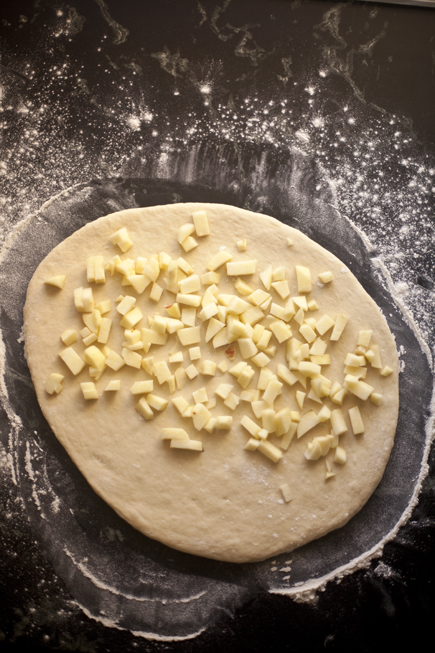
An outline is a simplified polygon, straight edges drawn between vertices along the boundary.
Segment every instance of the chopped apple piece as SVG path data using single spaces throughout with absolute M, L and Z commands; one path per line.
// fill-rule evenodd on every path
M 178 230 L 177 236 L 177 240 L 180 245 L 182 245 L 185 240 L 195 231 L 195 227 L 194 224 L 188 223 L 184 223 Z
M 347 457 L 346 452 L 342 447 L 338 446 L 335 451 L 334 459 L 334 463 L 342 465 L 346 463 Z
M 188 440 L 190 439 L 188 434 L 185 430 L 181 428 L 166 427 L 162 429 L 161 440 Z
M 277 380 L 273 379 L 269 381 L 269 382 L 263 394 L 263 400 L 272 407 L 275 400 L 282 392 L 283 384 Z
M 206 425 L 208 421 L 212 416 L 208 410 L 204 405 L 200 403 L 196 403 L 193 410 L 192 417 L 194 426 L 197 430 L 201 430 Z
M 64 379 L 64 375 L 57 373 L 51 373 L 46 383 L 45 388 L 47 393 L 51 395 L 55 393 L 57 394 L 61 392 L 63 388 L 62 383 Z
M 202 237 L 207 236 L 211 234 L 211 232 L 206 211 L 202 210 L 191 213 L 194 224 L 195 231 L 198 237 Z
M 121 381 L 119 380 L 111 380 L 107 385 L 103 391 L 108 392 L 119 391 L 121 387 Z
M 141 397 L 141 398 L 135 407 L 136 411 L 146 420 L 150 420 L 154 418 L 154 414 L 145 397 Z
M 271 443 L 269 441 L 261 440 L 257 448 L 258 451 L 267 457 L 275 463 L 277 463 L 281 459 L 283 455 L 281 451 Z
M 348 410 L 351 423 L 352 429 L 354 434 L 357 435 L 364 433 L 364 426 L 360 411 L 357 405 L 353 407 Z
M 78 375 L 83 369 L 85 365 L 85 363 L 72 347 L 68 347 L 68 348 L 60 352 L 59 356 L 67 366 L 74 375 Z
M 256 273 L 257 260 L 255 259 L 253 260 L 232 262 L 228 262 L 226 266 L 228 276 L 238 276 L 251 275 Z
M 310 344 L 315 341 L 316 337 L 316 335 L 314 331 L 309 324 L 305 323 L 300 327 L 299 331 L 300 333 L 305 339 Z M 320 335 L 323 335 L 324 331 L 323 333 Z M 316 327 L 317 329 L 317 324 Z
M 136 298 L 128 295 L 124 297 L 123 298 L 116 308 L 117 312 L 124 316 L 135 306 L 136 302 Z
M 334 436 L 340 436 L 348 430 L 344 417 L 343 413 L 341 409 L 336 409 L 331 412 L 330 420 L 332 432 Z
M 149 393 L 153 391 L 153 380 L 144 380 L 146 381 L 141 381 L 135 382 L 131 388 L 130 387 L 130 392 L 134 395 L 145 394 Z
M 64 287 L 66 276 L 64 275 L 57 275 L 48 278 L 45 280 L 45 284 L 59 288 L 59 289 L 63 289 Z
M 336 318 L 334 327 L 330 337 L 330 341 L 338 341 L 341 336 L 346 325 L 349 319 L 349 317 L 343 314 L 338 314 Z
M 242 239 L 238 241 L 237 242 L 237 247 L 239 252 L 246 251 L 247 249 L 247 243 L 246 239 Z
M 373 332 L 372 330 L 360 330 L 358 334 L 357 346 L 362 346 L 368 348 L 370 344 L 371 339 Z
M 382 395 L 378 393 L 372 392 L 370 396 L 370 402 L 378 406 L 381 404 L 382 400 Z
M 271 288 L 273 273 L 272 266 L 270 266 L 259 275 L 262 282 L 265 288 L 269 291 Z
M 349 374 L 345 376 L 344 387 L 356 396 L 365 401 L 368 399 L 374 390 L 375 389 L 371 386 L 353 376 Z
M 386 377 L 392 374 L 393 373 L 393 369 L 388 366 L 384 366 L 384 367 L 380 373 L 382 376 Z
M 304 402 L 305 396 L 306 398 L 306 393 L 305 393 L 301 391 L 297 391 L 296 394 L 296 400 L 300 409 L 302 410 Z
M 146 399 L 149 406 L 159 411 L 161 411 L 165 410 L 168 404 L 168 400 L 162 397 L 152 394 L 148 394 Z
M 141 355 L 137 353 L 126 348 L 123 348 L 121 354 L 122 352 L 122 357 L 127 365 L 140 370 L 142 358 Z
M 74 343 L 77 339 L 77 332 L 74 330 L 69 329 L 64 331 L 61 336 L 61 339 L 66 346 L 68 346 Z
M 333 276 L 332 272 L 328 271 L 323 272 L 318 274 L 320 281 L 324 284 L 326 284 L 332 281 L 334 277 Z
M 110 236 L 109 239 L 113 244 L 118 246 L 124 253 L 130 249 L 133 244 L 125 227 L 123 227 Z
M 360 367 L 365 365 L 365 358 L 364 356 L 360 356 L 350 353 L 348 353 L 345 359 L 345 365 L 348 366 Z
M 313 428 L 319 423 L 318 416 L 314 411 L 309 411 L 302 416 L 299 422 L 297 430 L 297 435 L 298 439 L 304 435 L 307 432 Z
M 322 336 L 330 329 L 334 326 L 335 323 L 333 319 L 329 316 L 325 314 L 322 318 L 316 322 L 315 330 L 320 334 L 318 335 Z
M 198 376 L 199 373 L 194 364 L 192 364 L 186 368 L 186 373 L 189 379 L 191 380 L 197 376 Z
M 299 293 L 306 293 L 311 292 L 312 286 L 310 269 L 304 266 L 299 266 L 295 266 L 297 280 L 298 290 Z
M 292 496 L 290 488 L 288 484 L 286 483 L 285 483 L 281 485 L 280 484 L 279 488 L 283 497 L 284 501 L 287 503 L 291 501 L 292 500 Z
M 207 266 L 207 270 L 211 271 L 215 271 L 225 263 L 232 260 L 232 255 L 224 250 L 221 250 L 208 261 Z
M 322 455 L 322 450 L 317 438 L 308 443 L 307 448 L 304 455 L 307 460 L 318 460 Z
M 179 439 L 172 439 L 170 445 L 170 449 L 175 449 L 195 451 L 203 451 L 203 445 L 201 441 L 188 439 L 189 440 Z
M 245 450 L 250 451 L 256 451 L 259 445 L 260 441 L 261 440 L 252 437 L 248 439 L 248 440 L 244 447 Z
M 270 359 L 264 352 L 260 352 L 260 353 L 256 355 L 250 359 L 254 364 L 261 368 L 266 366 L 270 361 Z
M 189 327 L 177 330 L 177 335 L 180 341 L 183 346 L 187 346 L 201 342 L 201 335 L 199 326 L 195 327 Z
M 290 292 L 287 280 L 283 280 L 279 281 L 273 282 L 272 283 L 271 285 L 281 298 L 282 299 L 286 299 L 290 294 Z
M 97 390 L 94 382 L 82 382 L 84 383 L 80 383 L 81 389 L 85 400 L 89 400 L 98 399 L 99 397 L 98 392 Z
M 233 417 L 231 416 L 219 416 L 215 419 L 217 419 L 215 428 L 217 429 L 215 430 L 230 430 L 232 427 L 233 421 Z

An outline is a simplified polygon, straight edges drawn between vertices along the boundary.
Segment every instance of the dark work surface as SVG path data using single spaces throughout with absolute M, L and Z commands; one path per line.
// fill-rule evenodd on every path
M 44 253 L 86 221 L 125 207 L 194 200 L 223 202 L 270 214 L 295 225 L 343 259 L 383 309 L 399 344 L 404 344 L 405 371 L 401 387 L 402 427 L 385 482 L 360 520 L 363 529 L 378 503 L 394 487 L 391 506 L 407 504 L 417 481 L 424 445 L 424 424 L 432 391 L 431 368 L 372 261 L 380 259 L 429 348 L 434 346 L 434 318 L 435 54 L 435 9 L 368 3 L 268 0 L 166 0 L 73 0 L 69 2 L 4 2 L 0 9 L 0 101 L 3 138 L 0 153 L 2 227 L 4 234 L 51 199 L 36 218 L 24 223 L 0 261 L 0 310 L 7 365 L 0 420 L 0 651 L 205 651 L 376 651 L 409 643 L 420 647 L 431 631 L 435 600 L 433 451 L 419 501 L 407 523 L 366 568 L 328 584 L 313 602 L 299 603 L 266 590 L 272 586 L 266 572 L 211 563 L 175 553 L 142 537 L 120 520 L 92 491 L 50 432 L 36 404 L 20 341 L 25 285 Z M 187 593 L 203 583 L 219 597 L 200 613 L 206 629 L 194 639 L 155 641 L 134 634 L 134 624 L 154 623 L 157 632 L 188 637 L 199 614 L 176 613 L 162 612 L 159 623 L 145 620 L 120 598 L 117 619 L 122 630 L 108 627 L 88 615 L 113 616 L 116 606 L 103 592 L 87 585 L 65 554 L 63 546 L 85 556 L 90 541 L 99 572 L 117 555 L 123 560 L 126 586 L 145 548 L 156 585 L 170 590 L 175 573 Z M 62 502 L 58 521 L 48 519 L 50 496 L 39 494 L 39 509 L 34 498 L 46 476 Z M 350 224 L 359 228 L 372 246 L 369 254 Z M 34 457 L 35 480 L 29 471 L 28 450 Z M 12 414 L 18 415 L 25 426 L 18 428 Z M 337 531 L 329 541 L 343 544 Z

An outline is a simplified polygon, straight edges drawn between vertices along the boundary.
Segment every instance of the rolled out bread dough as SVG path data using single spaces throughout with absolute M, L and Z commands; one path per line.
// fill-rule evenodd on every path
M 52 430 L 96 492 L 125 520 L 148 536 L 177 549 L 197 555 L 232 562 L 256 561 L 289 551 L 344 525 L 366 502 L 382 477 L 394 440 L 398 411 L 398 362 L 394 340 L 378 307 L 340 260 L 301 233 L 270 217 L 225 205 L 192 203 L 126 210 L 103 217 L 83 227 L 51 251 L 37 269 L 29 285 L 24 313 L 26 355 L 40 406 Z M 333 362 L 321 370 L 332 381 L 344 382 L 343 362 L 347 353 L 355 351 L 359 330 L 373 329 L 372 343 L 378 345 L 382 362 L 394 370 L 387 378 L 369 365 L 365 381 L 383 396 L 380 407 L 347 393 L 342 408 L 348 429 L 339 439 L 348 459 L 343 466 L 330 462 L 335 475 L 325 481 L 325 457 L 312 462 L 303 455 L 313 437 L 331 432 L 330 421 L 320 424 L 299 439 L 295 437 L 277 464 L 257 452 L 243 449 L 250 435 L 239 423 L 244 414 L 254 418 L 250 404 L 242 400 L 233 412 L 218 399 L 211 415 L 233 415 L 231 431 L 196 431 L 190 418 L 181 418 L 170 399 L 182 395 L 193 405 L 192 392 L 205 386 L 209 398 L 214 397 L 214 389 L 221 383 L 233 383 L 235 395 L 243 391 L 234 377 L 218 372 L 215 377 L 199 375 L 170 396 L 167 383 L 160 386 L 154 378 L 154 393 L 169 400 L 169 406 L 146 422 L 134 408 L 138 400 L 129 390 L 135 381 L 152 378 L 143 370 L 125 366 L 116 373 L 108 367 L 96 385 L 100 398 L 86 402 L 79 383 L 91 380 L 87 367 L 75 377 L 58 356 L 65 347 L 59 338 L 66 329 L 82 330 L 82 314 L 75 311 L 73 289 L 87 286 L 86 258 L 102 254 L 106 262 L 118 253 L 123 258 L 148 257 L 163 251 L 175 259 L 183 256 L 200 276 L 210 258 L 221 250 L 231 253 L 233 261 L 257 259 L 257 273 L 244 279 L 252 288 L 263 287 L 258 275 L 269 266 L 285 268 L 291 296 L 298 296 L 295 265 L 308 266 L 314 283 L 308 299 L 315 299 L 320 309 L 304 315 L 317 320 L 326 313 L 334 319 L 341 312 L 350 318 L 339 341 L 329 343 L 330 330 L 323 336 Z M 121 274 L 106 274 L 106 283 L 92 285 L 95 303 L 111 298 L 113 325 L 108 345 L 120 354 L 124 336 L 114 302 L 120 293 L 134 295 L 145 317 L 137 327 L 148 326 L 148 317 L 158 313 L 166 315 L 165 308 L 176 296 L 165 290 L 159 303 L 149 301 L 149 289 L 138 296 L 131 286 L 121 286 Z M 192 221 L 192 211 L 206 210 L 212 234 L 196 239 L 200 245 L 186 254 L 176 240 L 179 227 Z M 203 452 L 173 450 L 161 439 L 162 427 L 183 427 L 193 439 L 203 441 Z M 291 387 L 285 384 L 274 408 L 300 410 L 295 400 L 296 390 L 305 391 L 299 382 Z M 217 349 L 205 341 L 202 325 L 201 360 L 228 361 L 224 347 Z M 134 244 L 125 255 L 109 240 L 110 235 L 125 226 Z M 145 356 L 167 361 L 178 339 L 173 334 L 164 346 L 153 345 Z M 359 405 L 366 430 L 363 435 L 353 435 L 347 410 Z M 52 371 L 64 375 L 63 389 L 58 395 L 46 393 L 45 384 Z M 275 372 L 278 363 L 286 364 L 285 346 L 272 339 L 278 350 L 268 366 Z M 219 292 L 238 294 L 222 266 Z M 46 285 L 44 280 L 58 274 L 67 275 L 63 290 Z M 321 405 L 306 398 L 300 414 L 321 409 Z M 318 273 L 331 270 L 334 280 L 322 286 L 318 281 Z M 111 379 L 121 380 L 119 392 L 103 392 Z M 294 337 L 305 343 L 294 318 L 290 323 Z M 80 336 L 72 346 L 82 357 L 85 347 Z M 287 483 L 292 500 L 285 502 L 279 488 Z M 183 367 L 191 365 L 187 347 L 176 348 L 184 351 Z M 239 253 L 236 242 L 246 238 L 247 250 Z M 271 290 L 274 303 L 285 305 L 275 291 Z M 326 397 L 323 403 L 333 409 L 340 408 Z M 253 365 L 257 373 L 249 387 L 256 387 L 259 369 Z M 270 434 L 269 440 L 279 447 L 280 439 Z M 242 360 L 239 352 L 230 365 Z M 326 457 L 332 462 L 334 450 Z

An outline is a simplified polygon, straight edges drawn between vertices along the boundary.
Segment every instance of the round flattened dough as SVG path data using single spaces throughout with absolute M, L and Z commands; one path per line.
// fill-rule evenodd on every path
M 224 205 L 180 204 L 122 211 L 103 217 L 83 227 L 55 248 L 38 267 L 30 283 L 24 312 L 26 353 L 38 400 L 51 428 L 96 492 L 132 525 L 147 535 L 179 550 L 220 560 L 242 562 L 259 560 L 294 549 L 345 524 L 365 503 L 382 477 L 393 444 L 398 412 L 398 360 L 393 338 L 377 306 L 354 277 L 336 257 L 299 232 L 270 217 Z M 388 378 L 368 366 L 366 381 L 384 396 L 380 407 L 348 395 L 342 407 L 349 430 L 339 438 L 348 455 L 346 465 L 331 464 L 337 475 L 325 481 L 325 458 L 309 462 L 303 455 L 311 438 L 330 432 L 329 422 L 318 426 L 291 444 L 277 465 L 259 453 L 244 450 L 249 434 L 238 422 L 245 413 L 255 420 L 249 403 L 241 402 L 234 412 L 224 406 L 219 398 L 212 415 L 233 415 L 232 431 L 196 432 L 190 419 L 181 419 L 169 400 L 169 407 L 150 421 L 144 421 L 135 409 L 136 399 L 129 390 L 135 381 L 150 378 L 144 370 L 125 366 L 117 373 L 107 368 L 97 385 L 99 400 L 85 401 L 78 383 L 91 380 L 86 368 L 75 378 L 57 355 L 64 347 L 59 337 L 66 329 L 82 330 L 82 316 L 74 308 L 73 289 L 86 285 L 86 258 L 102 254 L 106 262 L 118 253 L 123 259 L 165 252 L 175 259 L 181 256 L 200 274 L 205 273 L 207 261 L 223 247 L 236 260 L 258 259 L 257 273 L 269 266 L 286 266 L 291 296 L 297 296 L 295 264 L 310 267 L 314 287 L 308 297 L 316 300 L 320 309 L 305 316 L 317 319 L 326 314 L 346 313 L 350 318 L 339 342 L 329 344 L 330 331 L 324 336 L 333 362 L 322 370 L 330 380 L 344 382 L 343 363 L 346 354 L 355 350 L 359 329 L 373 329 L 373 343 L 379 345 L 382 362 L 394 370 Z M 121 286 L 121 276 L 117 273 L 104 284 L 92 284 L 95 303 L 111 298 L 113 325 L 108 345 L 120 354 L 124 337 L 115 306 L 119 293 L 137 295 L 130 286 Z M 213 234 L 197 239 L 200 245 L 186 254 L 176 240 L 178 228 L 191 220 L 192 211 L 206 209 Z M 161 428 L 171 426 L 184 427 L 193 439 L 203 440 L 203 453 L 173 450 L 161 438 Z M 199 376 L 172 397 L 181 395 L 193 404 L 192 392 L 205 386 L 210 399 L 219 383 L 233 383 L 236 395 L 242 390 L 232 375 L 217 373 L 216 377 Z M 136 299 L 145 317 L 140 326 L 148 326 L 146 318 L 157 312 L 165 316 L 164 308 L 176 298 L 166 290 L 157 304 L 148 300 L 148 289 Z M 301 384 L 285 386 L 274 407 L 298 410 L 294 394 Z M 126 227 L 134 244 L 125 255 L 108 238 L 121 227 Z M 351 430 L 347 409 L 359 405 L 366 432 L 356 437 Z M 225 347 L 216 350 L 204 340 L 205 330 L 202 326 L 201 359 L 226 360 Z M 62 393 L 50 396 L 45 390 L 46 380 L 53 371 L 65 375 Z M 147 356 L 153 355 L 155 361 L 166 360 L 178 339 L 171 335 L 166 346 L 153 346 Z M 44 284 L 45 279 L 57 274 L 67 275 L 63 291 Z M 223 267 L 219 292 L 236 292 Z M 319 272 L 331 270 L 335 280 L 322 287 L 317 282 Z M 277 362 L 285 363 L 285 346 L 281 346 L 269 366 L 275 371 Z M 110 379 L 121 379 L 121 391 L 103 392 Z M 285 504 L 279 489 L 287 482 L 293 499 Z M 167 388 L 154 381 L 154 393 L 170 399 Z M 302 413 L 319 410 L 320 405 L 306 399 Z M 245 279 L 252 287 L 263 287 L 257 274 Z M 238 252 L 236 241 L 247 238 L 247 252 Z M 291 320 L 293 335 L 302 341 L 296 321 Z M 82 355 L 84 350 L 80 335 L 73 348 Z M 184 368 L 191 364 L 186 347 L 184 351 Z M 272 290 L 274 302 L 285 304 Z M 279 439 L 271 434 L 270 441 L 279 446 Z M 326 400 L 332 410 L 340 407 Z M 241 359 L 238 352 L 234 363 Z

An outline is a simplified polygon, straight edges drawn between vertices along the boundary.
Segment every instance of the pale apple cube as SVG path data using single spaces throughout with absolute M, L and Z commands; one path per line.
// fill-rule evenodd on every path
M 298 370 L 305 376 L 312 378 L 321 373 L 321 366 L 311 362 L 312 361 L 300 361 L 298 364 Z
M 189 223 L 185 223 L 178 229 L 177 236 L 177 240 L 180 245 L 195 231 L 195 227 L 194 224 Z
M 327 343 L 320 338 L 317 338 L 313 343 L 310 348 L 309 350 L 309 354 L 319 356 L 324 355 L 327 347 Z
M 255 344 L 252 339 L 248 338 L 239 338 L 238 343 L 241 356 L 245 359 L 248 359 L 257 354 L 258 350 Z
M 85 365 L 85 363 L 79 355 L 75 351 L 72 347 L 68 347 L 68 348 L 60 352 L 59 356 L 67 366 L 74 375 L 78 375 L 83 369 Z
M 271 460 L 272 462 L 277 463 L 281 459 L 283 455 L 281 451 L 271 443 L 268 441 L 261 440 L 259 444 L 257 450 Z
M 165 410 L 168 404 L 168 400 L 162 397 L 152 394 L 148 394 L 147 397 L 147 402 L 150 407 L 155 409 L 156 410 L 161 411 Z
M 156 282 L 160 274 L 160 267 L 157 259 L 151 256 L 148 260 L 143 272 L 152 282 Z
M 110 392 L 119 391 L 121 387 L 121 381 L 119 380 L 111 380 L 107 385 L 104 390 L 106 392 Z
M 196 403 L 193 410 L 192 416 L 193 424 L 195 429 L 200 430 L 206 425 L 208 421 L 212 416 L 208 409 L 204 405 L 200 403 Z
M 189 379 L 191 380 L 195 378 L 199 373 L 197 369 L 194 364 L 192 364 L 186 368 L 186 373 Z
M 342 388 L 334 394 L 331 398 L 332 402 L 337 404 L 341 406 L 348 391 L 344 388 Z
M 283 498 L 286 503 L 290 502 L 292 499 L 292 494 L 289 485 L 287 483 L 280 485 L 279 488 L 282 494 Z
M 304 402 L 306 395 L 306 393 L 301 391 L 297 391 L 296 394 L 296 400 L 299 407 L 302 410 Z
M 228 371 L 229 367 L 228 363 L 226 360 L 222 360 L 217 366 L 217 369 L 223 374 L 224 374 Z
M 62 289 L 64 288 L 66 276 L 64 275 L 57 275 L 50 277 L 45 280 L 45 284 Z
M 179 396 L 179 397 L 174 398 L 171 400 L 173 404 L 181 416 L 183 414 L 189 405 L 187 401 L 183 396 Z
M 331 413 L 330 419 L 331 425 L 332 434 L 336 436 L 340 436 L 348 430 L 344 417 L 343 413 L 341 409 L 334 409 Z
M 208 217 L 206 211 L 200 210 L 201 211 L 196 211 L 192 213 L 192 217 L 196 233 L 198 237 L 202 237 L 207 236 L 211 234 L 210 226 L 208 221 Z
M 176 387 L 178 390 L 182 390 L 185 386 L 187 382 L 187 377 L 185 369 L 182 367 L 180 367 L 175 370 L 174 374 Z
M 325 404 L 319 411 L 318 415 L 318 419 L 320 423 L 326 422 L 326 421 L 330 419 L 331 415 L 331 411 Z
M 69 329 L 64 331 L 61 336 L 61 339 L 66 346 L 68 346 L 72 344 L 77 341 L 78 336 L 76 331 L 74 330 Z
M 186 253 L 187 253 L 197 247 L 199 244 L 194 237 L 190 236 L 188 236 L 181 244 L 182 247 Z
M 187 294 L 177 293 L 176 299 L 178 303 L 186 306 L 197 307 L 201 306 L 201 298 L 199 295 L 191 294 Z
M 182 294 L 188 294 L 196 292 L 200 290 L 201 284 L 199 276 L 195 274 L 191 274 L 193 275 L 187 277 L 179 282 L 179 289 Z
M 251 435 L 257 438 L 261 430 L 261 429 L 260 425 L 256 424 L 249 416 L 245 415 L 241 419 L 240 423 Z
M 129 236 L 127 229 L 123 227 L 111 235 L 109 238 L 112 244 L 116 245 L 120 248 L 122 252 L 126 252 L 130 249 L 133 244 Z
M 318 274 L 320 281 L 324 284 L 330 283 L 333 279 L 334 278 L 332 272 L 330 271 L 326 271 Z
M 284 321 L 280 320 L 276 320 L 269 325 L 270 330 L 278 341 L 281 344 L 287 340 L 292 337 L 292 332 L 290 328 Z M 265 346 L 264 345 L 263 341 L 260 342 L 261 346 Z M 267 331 L 264 332 L 267 333 Z
M 280 437 L 288 432 L 290 428 L 292 423 L 291 416 L 291 412 L 288 407 L 281 410 L 276 413 L 275 418 L 276 436 Z M 296 427 L 295 425 L 294 434 L 296 431 Z
M 62 386 L 62 382 L 64 378 L 63 374 L 55 373 L 51 373 L 46 383 L 45 388 L 46 392 L 51 395 L 55 393 L 57 394 L 61 392 L 63 388 Z
M 231 260 L 233 258 L 232 255 L 224 250 L 220 251 L 209 260 L 207 264 L 207 270 L 212 271 L 216 270 L 224 264 Z
M 382 395 L 379 393 L 372 392 L 370 396 L 370 401 L 375 405 L 379 406 L 382 402 Z
M 120 323 L 122 327 L 127 329 L 131 329 L 137 324 L 138 324 L 143 317 L 143 315 L 139 307 L 135 307 L 124 316 Z
M 382 376 L 386 377 L 392 374 L 393 373 L 393 369 L 388 366 L 384 366 L 384 367 L 380 373 Z
M 182 351 L 180 351 L 170 355 L 169 359 L 169 363 L 179 363 L 183 362 L 184 358 L 184 355 Z
M 205 273 L 200 276 L 201 282 L 204 285 L 209 286 L 215 284 L 219 284 L 221 279 L 221 275 L 218 273 L 214 271 L 210 271 L 206 273 Z
M 275 400 L 282 392 L 283 384 L 277 380 L 273 379 L 269 381 L 269 382 L 263 394 L 263 400 L 272 407 Z
M 167 270 L 170 262 L 171 260 L 171 256 L 166 253 L 162 251 L 158 253 L 158 261 L 160 269 L 161 270 Z
M 165 307 L 165 309 L 169 316 L 174 319 L 180 320 L 181 316 L 181 311 L 180 307 L 178 303 L 174 303 Z
M 233 262 L 233 261 L 226 263 L 227 275 L 230 276 L 238 276 L 251 275 L 256 273 L 257 262 L 256 258 L 252 260 L 242 261 Z
M 94 256 L 94 279 L 97 284 L 105 283 L 106 281 L 105 277 L 104 262 L 103 256 Z
M 268 407 L 263 410 L 261 414 L 262 428 L 266 430 L 268 434 L 269 433 L 274 433 L 276 430 L 276 412 L 272 408 Z M 264 404 L 267 406 L 269 404 Z
M 333 458 L 334 463 L 342 465 L 346 463 L 347 457 L 346 452 L 343 447 L 337 446 L 336 450 L 335 451 L 334 460 Z
M 264 352 L 260 352 L 260 353 L 250 359 L 255 365 L 261 368 L 266 366 L 270 361 L 270 359 Z
M 229 342 L 225 328 L 217 332 L 214 336 L 212 340 L 213 346 L 216 349 L 222 346 L 229 344 Z
M 218 313 L 218 309 L 215 303 L 210 303 L 202 309 L 199 314 L 200 319 L 204 322 L 204 321 L 208 320 L 214 316 Z
M 216 424 L 215 426 L 216 430 L 229 430 L 232 428 L 233 420 L 232 416 L 218 416 L 216 419 Z
M 257 346 L 260 351 L 265 351 L 269 346 L 270 340 L 272 335 L 272 331 L 265 328 L 262 334 L 257 343 Z M 280 334 L 280 327 L 274 326 L 275 330 Z M 284 341 L 287 339 L 289 338 L 285 338 Z M 276 324 L 275 322 L 272 324 Z M 282 333 L 281 336 L 282 338 Z
M 363 422 L 360 411 L 358 406 L 353 406 L 355 407 L 350 408 L 348 412 L 351 423 L 352 429 L 354 434 L 357 435 L 364 433 L 365 428 Z
M 153 372 L 156 377 L 159 384 L 161 385 L 167 381 L 172 375 L 171 371 L 165 361 L 160 361 L 155 363 L 153 367 Z
M 363 355 L 370 363 L 372 368 L 381 369 L 383 364 L 381 363 L 379 347 L 378 345 L 371 345 L 370 349 Z
M 117 258 L 115 266 L 115 270 L 124 276 L 128 276 L 135 273 L 135 260 L 128 258 L 121 260 L 118 256 Z
M 371 339 L 373 332 L 372 330 L 362 330 L 358 332 L 358 335 L 357 346 L 362 346 L 368 348 L 370 344 Z
M 163 288 L 158 284 L 154 282 L 151 289 L 150 293 L 149 298 L 152 301 L 157 302 L 159 301 L 161 297 L 163 292 Z
M 99 311 L 101 315 L 103 315 L 111 311 L 111 301 L 110 299 L 108 300 L 104 300 L 98 304 L 97 304 L 95 308 Z
M 153 391 L 153 380 L 146 380 L 142 381 L 138 381 L 133 384 L 130 389 L 130 392 L 134 395 L 145 394 L 149 393 Z
M 102 318 L 98 334 L 98 342 L 104 344 L 108 343 L 107 342 L 109 337 L 112 324 L 112 320 L 109 318 Z
M 90 333 L 90 334 L 86 336 L 83 338 L 83 342 L 86 347 L 90 346 L 92 344 L 97 341 L 97 335 L 94 333 Z
M 364 356 L 361 356 L 350 353 L 348 353 L 346 357 L 344 362 L 346 366 L 350 366 L 359 367 L 364 366 L 366 361 Z
M 120 356 L 114 351 L 107 348 L 105 351 L 106 357 L 105 364 L 113 370 L 117 371 L 122 368 L 125 364 L 125 362 L 121 356 Z
M 293 420 L 290 424 L 289 429 L 282 437 L 280 443 L 280 447 L 284 450 L 286 451 L 289 447 L 297 431 L 297 426 L 299 425 L 295 422 Z M 278 425 L 277 428 L 278 429 Z
M 371 386 L 353 376 L 349 374 L 345 376 L 344 387 L 348 390 L 353 394 L 364 401 L 368 399 L 375 389 Z
M 168 336 L 166 333 L 159 333 L 154 330 L 145 328 L 141 328 L 141 338 L 144 344 L 144 349 L 147 344 L 152 345 L 150 344 L 162 345 L 166 344 Z
M 203 445 L 201 441 L 194 440 L 190 439 L 189 440 L 179 439 L 172 439 L 170 445 L 170 449 L 175 449 L 191 451 L 203 451 Z
M 255 372 L 253 368 L 249 366 L 247 366 L 241 373 L 237 378 L 237 381 L 242 388 L 246 389 L 252 380 L 255 375 Z
M 239 253 L 247 250 L 247 241 L 246 239 L 242 239 L 236 242 Z
M 297 280 L 298 290 L 299 293 L 306 293 L 311 292 L 312 286 L 310 269 L 304 266 L 297 265 L 295 267 Z
M 277 368 L 277 373 L 278 377 L 290 386 L 294 385 L 298 380 L 298 378 L 287 368 L 282 364 L 278 364 L 276 370 Z
M 196 327 L 190 327 L 177 330 L 177 335 L 182 345 L 185 346 L 194 345 L 192 344 L 200 343 L 201 339 L 201 334 L 199 325 Z
M 315 439 L 308 443 L 307 448 L 304 454 L 306 459 L 309 460 L 317 460 L 321 457 L 322 453 L 322 451 L 319 443 L 317 438 L 315 438 Z
M 188 433 L 184 429 L 180 428 L 166 427 L 162 429 L 161 440 L 190 440 Z
M 74 290 L 74 303 L 75 307 L 78 312 L 84 312 L 83 293 L 83 287 L 79 287 Z
M 254 438 L 250 437 L 244 447 L 245 450 L 250 451 L 256 451 L 259 445 L 260 441 L 259 439 Z
M 217 367 L 215 362 L 210 360 L 204 360 L 201 367 L 201 374 L 207 376 L 215 376 Z
M 335 322 L 334 321 L 331 317 L 326 314 L 316 322 L 315 330 L 320 334 L 318 335 L 322 336 L 330 329 L 334 326 Z
M 272 286 L 277 293 L 281 298 L 282 299 L 286 299 L 290 294 L 290 292 L 287 280 L 282 280 L 280 281 L 272 282 L 271 286 Z
M 153 419 L 154 415 L 154 414 L 145 397 L 141 397 L 141 398 L 137 404 L 136 403 L 135 409 L 145 420 L 149 420 Z
M 264 318 L 264 314 L 260 307 L 252 307 L 241 314 L 241 321 L 245 324 L 250 324 L 251 326 L 255 324 Z
M 128 366 L 138 369 L 140 369 L 142 359 L 141 355 L 137 353 L 126 348 L 123 348 L 121 353 L 123 359 Z
M 349 317 L 344 314 L 338 314 L 336 318 L 334 327 L 330 337 L 330 341 L 338 341 L 341 336 L 346 325 L 349 319 Z
M 318 310 L 319 307 L 316 301 L 312 299 L 308 302 L 307 303 L 307 307 L 309 311 L 314 311 Z
M 314 411 L 309 411 L 303 415 L 300 419 L 297 430 L 297 435 L 298 439 L 304 435 L 307 432 L 313 428 L 319 423 L 318 416 Z M 291 421 L 295 421 L 293 418 L 293 416 Z
M 123 297 L 121 301 L 116 308 L 117 312 L 124 316 L 135 306 L 136 302 L 136 298 L 132 296 L 128 296 Z
M 273 273 L 272 266 L 270 266 L 259 275 L 262 282 L 264 286 L 268 292 L 270 290 L 273 278 Z

